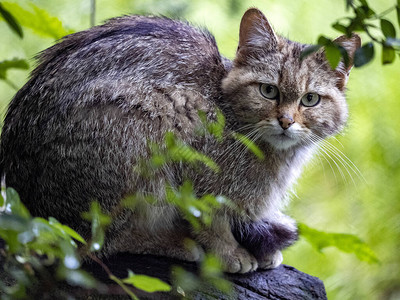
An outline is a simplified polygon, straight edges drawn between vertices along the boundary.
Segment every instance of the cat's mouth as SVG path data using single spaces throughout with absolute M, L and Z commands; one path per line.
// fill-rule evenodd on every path
M 278 149 L 287 149 L 295 145 L 299 142 L 298 138 L 297 138 L 291 134 L 285 131 L 283 131 L 283 132 L 266 136 L 265 140 L 274 147 Z
M 292 139 L 296 140 L 296 138 L 293 134 L 293 133 L 288 132 L 287 130 L 283 130 L 283 131 L 276 133 L 274 133 L 271 135 L 277 137 L 275 138 L 280 138 L 285 140 L 288 139 Z
M 277 135 L 283 137 L 288 138 L 292 138 L 292 136 L 286 133 L 288 132 L 284 131 L 281 133 Z

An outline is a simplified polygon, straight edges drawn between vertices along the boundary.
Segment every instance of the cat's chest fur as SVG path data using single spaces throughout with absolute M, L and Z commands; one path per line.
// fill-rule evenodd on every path
M 264 158 L 259 158 L 248 148 L 237 140 L 233 139 L 227 139 L 221 144 L 215 141 L 210 141 L 205 145 L 203 150 L 212 158 L 217 162 L 220 167 L 220 172 L 214 172 L 208 169 L 201 173 L 193 172 L 191 176 L 195 184 L 196 188 L 201 194 L 210 193 L 216 195 L 222 195 L 234 201 L 244 213 L 245 217 L 248 217 L 253 220 L 258 220 L 267 216 L 271 212 L 281 209 L 287 203 L 288 191 L 299 176 L 303 165 L 310 157 L 312 153 L 312 147 L 299 147 L 285 151 L 278 151 L 265 144 L 261 144 L 259 149 L 264 153 Z

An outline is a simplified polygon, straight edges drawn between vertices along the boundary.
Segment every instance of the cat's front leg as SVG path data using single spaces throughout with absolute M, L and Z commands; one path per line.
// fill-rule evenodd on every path
M 277 267 L 282 263 L 283 259 L 283 257 L 281 251 L 277 250 L 277 251 L 271 254 L 267 254 L 257 259 L 259 265 L 259 269 L 273 269 Z
M 282 263 L 283 259 L 281 251 L 295 242 L 298 237 L 297 227 L 295 221 L 289 217 L 280 213 L 276 213 L 274 216 L 270 216 L 268 220 L 253 221 L 249 220 L 240 220 L 233 224 L 232 231 L 234 236 L 239 243 L 251 253 L 254 255 L 258 262 L 259 269 L 270 269 L 275 268 Z
M 220 260 L 222 265 L 223 271 L 230 273 L 245 273 L 255 271 L 258 267 L 258 263 L 256 258 L 237 242 L 232 233 L 229 220 L 225 217 L 215 216 L 210 227 L 204 229 L 194 234 L 196 241 L 200 244 L 208 251 L 216 255 Z

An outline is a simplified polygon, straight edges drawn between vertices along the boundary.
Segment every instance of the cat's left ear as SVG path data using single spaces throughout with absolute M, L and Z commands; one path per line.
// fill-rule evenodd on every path
M 278 40 L 276 35 L 274 31 L 269 23 L 267 19 L 261 11 L 255 8 L 249 8 L 245 13 L 242 18 L 240 25 L 239 39 L 239 43 L 237 51 L 237 59 L 246 59 L 248 55 L 255 56 L 260 53 L 264 53 L 270 51 L 274 51 L 277 47 Z
M 346 50 L 348 57 L 347 63 L 342 59 L 339 63 L 336 69 L 339 79 L 337 86 L 342 90 L 343 90 L 346 84 L 351 70 L 353 66 L 354 56 L 355 52 L 361 45 L 361 39 L 358 34 L 353 34 L 350 38 L 345 35 L 341 36 L 335 39 L 333 42 L 342 47 Z

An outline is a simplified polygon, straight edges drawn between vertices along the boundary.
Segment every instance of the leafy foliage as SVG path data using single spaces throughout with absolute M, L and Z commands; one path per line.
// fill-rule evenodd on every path
M 21 38 L 23 38 L 23 31 L 20 24 L 18 22 L 14 17 L 8 10 L 3 7 L 2 3 L 0 3 L 0 14 L 4 20 L 15 33 Z
M 216 117 L 216 121 L 211 121 L 207 120 L 207 117 L 205 112 L 200 110 L 198 111 L 199 117 L 203 125 L 206 130 L 210 135 L 215 137 L 221 143 L 223 139 L 223 135 L 225 127 L 225 117 L 221 111 L 221 110 L 217 109 Z M 205 134 L 201 132 L 201 129 L 199 129 L 199 133 L 200 135 L 204 135 Z
M 89 212 L 85 212 L 81 215 L 85 220 L 90 221 L 92 226 L 92 238 L 90 247 L 90 251 L 94 252 L 95 251 L 99 251 L 102 247 L 104 243 L 105 235 L 105 229 L 111 222 L 111 218 L 107 215 L 103 213 L 101 208 L 98 202 L 92 202 L 90 208 Z
M 203 225 L 207 226 L 211 225 L 213 213 L 217 208 L 224 204 L 228 205 L 228 199 L 222 196 L 215 196 L 208 193 L 200 198 L 197 198 L 193 189 L 192 183 L 189 181 L 185 181 L 182 185 L 177 188 L 170 186 L 166 186 L 166 200 L 178 208 L 184 217 L 194 228 L 196 230 L 200 229 Z
M 135 168 L 138 173 L 146 177 L 150 177 L 155 175 L 154 172 L 169 164 L 178 163 L 182 162 L 183 163 L 193 164 L 202 163 L 215 172 L 219 172 L 219 166 L 210 158 L 202 153 L 199 152 L 181 140 L 177 138 L 173 132 L 169 131 L 165 134 L 163 143 L 160 145 L 151 141 L 147 141 L 150 149 L 151 155 L 149 160 L 146 159 L 141 161 Z
M 382 64 L 391 64 L 395 59 L 395 53 L 400 54 L 400 39 L 396 38 L 396 29 L 392 22 L 384 17 L 393 10 L 396 10 L 400 27 L 400 4 L 398 0 L 396 5 L 388 9 L 381 14 L 376 13 L 369 5 L 367 0 L 347 0 L 346 5 L 348 10 L 352 10 L 354 16 L 341 18 L 332 25 L 334 29 L 350 37 L 355 32 L 364 32 L 371 40 L 365 43 L 355 54 L 354 61 L 354 67 L 360 67 L 366 64 L 372 60 L 374 56 L 374 49 L 378 43 L 382 49 Z M 348 55 L 344 49 L 339 46 L 331 39 L 321 35 L 318 39 L 317 46 L 315 45 L 306 48 L 302 54 L 302 58 L 316 51 L 322 46 L 324 47 L 326 56 L 333 70 L 342 58 L 346 62 Z M 379 28 L 373 22 L 379 19 L 381 36 L 378 35 L 371 30 Z
M 34 294 L 44 292 L 40 289 L 46 285 L 47 290 L 45 294 L 52 295 L 58 288 L 58 283 L 51 274 L 53 265 L 55 267 L 58 279 L 61 281 L 65 280 L 71 284 L 93 289 L 97 285 L 96 281 L 87 273 L 79 269 L 81 264 L 75 240 L 84 243 L 84 239 L 76 232 L 67 226 L 63 225 L 53 218 L 46 220 L 42 218 L 33 218 L 20 200 L 16 191 L 11 188 L 3 189 L 1 198 L 3 213 L 0 214 L 0 238 L 6 242 L 6 253 L 4 266 L 11 284 L 0 284 L 0 290 L 6 299 L 11 298 L 25 297 L 28 291 Z
M 366 64 L 373 59 L 374 55 L 374 47 L 372 42 L 371 42 L 364 44 L 364 45 L 356 50 L 354 60 L 354 66 L 356 67 L 360 67 Z
M 205 155 L 197 151 L 193 148 L 186 144 L 182 141 L 176 138 L 174 132 L 168 132 L 165 134 L 165 138 L 166 154 L 165 152 L 166 161 L 177 162 L 181 162 L 192 163 L 201 162 L 215 172 L 219 172 L 219 168 L 217 164 L 211 159 Z
M 362 241 L 356 236 L 350 234 L 334 233 L 328 233 L 324 232 L 311 228 L 304 224 L 300 223 L 299 225 L 299 229 L 301 236 L 305 238 L 311 245 L 315 247 L 318 251 L 322 251 L 325 247 L 335 247 L 341 251 L 348 253 L 354 253 L 360 260 L 365 261 L 369 263 L 378 263 L 379 261 L 376 256 L 374 252 L 370 249 L 368 245 Z
M 1 79 L 5 80 L 7 77 L 7 71 L 10 69 L 25 69 L 25 70 L 29 69 L 29 65 L 27 61 L 23 59 L 19 59 L 15 58 L 11 60 L 6 60 L 0 61 L 0 79 Z
M 183 269 L 184 268 L 178 266 L 174 267 L 172 271 L 174 286 L 175 290 L 181 295 L 186 298 L 193 298 L 196 296 L 191 294 L 197 290 L 201 290 L 209 285 L 213 286 L 228 295 L 232 294 L 232 287 L 230 282 L 225 279 L 221 270 L 221 265 L 217 257 L 211 254 L 207 253 L 204 258 L 200 265 L 200 271 L 198 275 L 196 275 Z
M 2 2 L 2 7 L 6 9 L 9 13 L 13 15 L 20 25 L 32 29 L 36 33 L 42 36 L 50 37 L 55 39 L 59 39 L 75 31 L 68 29 L 63 27 L 62 23 L 59 19 L 55 17 L 50 15 L 46 10 L 42 9 L 31 3 L 31 10 L 27 10 L 22 7 L 16 3 L 6 2 Z
M 171 286 L 168 284 L 157 278 L 152 277 L 145 275 L 134 274 L 131 270 L 129 270 L 128 275 L 128 277 L 122 280 L 125 283 L 130 284 L 137 288 L 150 293 L 155 292 L 167 292 L 171 291 Z
M 236 132 L 237 133 L 233 133 L 233 137 L 238 141 L 247 147 L 247 149 L 253 153 L 259 160 L 263 160 L 265 158 L 264 154 L 261 150 L 252 140 L 248 138 L 244 135 Z

